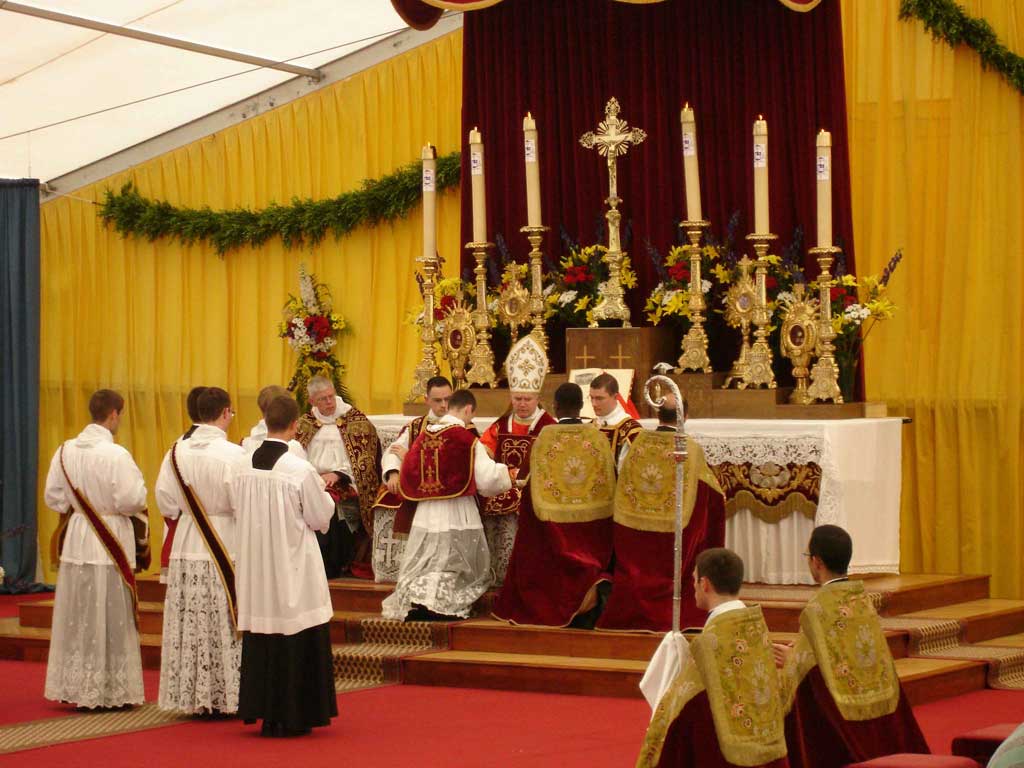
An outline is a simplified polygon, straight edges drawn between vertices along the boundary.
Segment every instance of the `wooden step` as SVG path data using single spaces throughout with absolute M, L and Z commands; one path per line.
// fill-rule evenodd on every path
M 866 589 L 883 594 L 880 614 L 890 616 L 939 607 L 950 604 L 989 598 L 989 575 L 984 575 L 886 574 L 864 576 Z
M 963 661 L 928 658 L 905 658 L 896 660 L 896 667 L 904 691 L 909 701 L 913 706 L 986 688 L 987 664 L 979 661 Z
M 1024 601 L 992 598 L 986 598 L 903 614 L 907 618 L 950 619 L 959 621 L 963 627 L 963 642 L 975 643 L 1024 631 Z

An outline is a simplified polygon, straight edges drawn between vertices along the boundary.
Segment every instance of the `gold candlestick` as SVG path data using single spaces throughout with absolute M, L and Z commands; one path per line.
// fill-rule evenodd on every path
M 723 385 L 726 390 L 735 383 L 738 389 L 745 389 L 747 385 L 750 345 L 749 335 L 750 326 L 757 303 L 757 288 L 750 276 L 751 261 L 745 253 L 739 261 L 740 276 L 728 291 L 726 299 L 726 322 L 733 327 L 739 327 L 741 331 L 741 346 L 739 354 Z
M 811 248 L 808 252 L 816 258 L 821 271 L 818 279 L 820 296 L 819 301 L 819 338 L 820 356 L 811 370 L 811 384 L 807 391 L 811 401 L 819 400 L 825 402 L 830 400 L 838 404 L 844 403 L 838 383 L 839 369 L 834 357 L 834 347 L 832 342 L 836 335 L 832 327 L 831 296 L 832 279 L 830 271 L 835 256 L 841 249 L 832 246 Z
M 617 194 L 617 158 L 626 155 L 630 147 L 640 144 L 646 139 L 646 132 L 639 128 L 629 127 L 627 122 L 618 116 L 621 109 L 618 100 L 613 97 L 605 104 L 605 120 L 600 121 L 597 132 L 588 132 L 580 137 L 580 144 L 588 149 L 596 148 L 600 155 L 606 157 L 609 177 L 609 195 L 605 201 L 609 206 L 606 216 L 609 232 L 608 252 L 603 256 L 609 270 L 609 277 L 601 291 L 601 297 L 592 312 L 591 327 L 597 327 L 599 320 L 621 320 L 624 327 L 630 327 L 629 310 L 624 301 L 624 292 L 621 282 L 621 268 L 625 253 L 621 250 L 620 235 L 621 213 L 616 209 L 621 201 Z
M 704 220 L 680 222 L 680 227 L 684 229 L 690 242 L 684 249 L 688 254 L 690 261 L 690 279 L 689 304 L 691 325 L 681 344 L 682 353 L 678 360 L 677 372 L 695 370 L 710 374 L 712 370 L 707 352 L 708 341 L 704 325 L 704 313 L 706 303 L 703 297 L 701 266 L 701 252 L 700 241 L 704 230 L 710 226 L 710 222 Z
M 756 253 L 755 268 L 755 277 L 757 301 L 753 319 L 755 327 L 754 341 L 748 357 L 748 367 L 747 382 L 749 386 L 756 387 L 764 386 L 770 389 L 776 389 L 776 382 L 772 368 L 773 354 L 767 340 L 770 317 L 767 305 L 766 286 L 767 269 L 768 265 L 767 254 L 771 242 L 776 239 L 776 234 L 748 234 L 747 239 L 752 242 Z
M 494 247 L 491 242 L 471 242 L 464 246 L 472 251 L 476 264 L 474 273 L 476 280 L 476 308 L 473 314 L 473 323 L 476 334 L 475 344 L 470 355 L 470 369 L 466 377 L 468 384 L 488 385 L 492 388 L 498 387 L 494 367 L 494 356 L 490 341 L 490 332 L 491 322 L 487 304 L 486 268 L 485 263 L 488 249 Z
M 548 342 L 544 327 L 544 321 L 545 309 L 542 282 L 542 256 L 541 245 L 544 234 L 549 228 L 545 226 L 523 226 L 520 231 L 526 234 L 531 246 L 531 250 L 529 255 L 530 285 L 529 314 L 533 329 L 530 333 L 546 353 L 548 348 Z
M 417 259 L 423 266 L 423 281 L 422 286 L 424 305 L 422 325 L 420 336 L 422 343 L 422 356 L 414 372 L 414 382 L 408 402 L 416 402 L 426 395 L 426 383 L 432 377 L 438 375 L 435 344 L 437 338 L 434 317 L 434 279 L 439 265 L 436 257 L 422 257 Z

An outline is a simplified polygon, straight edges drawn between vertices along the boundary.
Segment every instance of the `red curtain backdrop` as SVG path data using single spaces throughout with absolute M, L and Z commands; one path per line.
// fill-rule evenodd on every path
M 648 139 L 619 162 L 619 192 L 624 223 L 633 230 L 629 251 L 640 277 L 639 289 L 628 292 L 635 322 L 640 321 L 643 302 L 658 278 L 644 247 L 647 240 L 664 255 L 677 240 L 676 225 L 685 212 L 679 113 L 685 101 L 695 108 L 704 216 L 720 239 L 734 210 L 741 212 L 740 239 L 753 229 L 752 122 L 762 113 L 768 122 L 771 229 L 780 236 L 776 253 L 793 239 L 794 226 L 801 225 L 809 276 L 817 274 L 805 250 L 816 242 L 815 136 L 820 127 L 833 132 L 833 238 L 844 246 L 852 273 L 852 233 L 840 8 L 838 2 L 826 2 L 810 13 L 793 13 L 777 0 L 676 0 L 644 5 L 604 0 L 509 0 L 464 16 L 463 137 L 476 125 L 482 132 L 485 150 L 489 237 L 502 233 L 518 260 L 524 259 L 529 247 L 519 229 L 526 221 L 522 117 L 531 110 L 539 130 L 543 222 L 553 229 L 544 242 L 547 255 L 560 255 L 559 226 L 584 245 L 596 242 L 607 195 L 606 161 L 577 141 L 584 132 L 595 129 L 611 96 L 618 97 L 624 120 L 647 131 Z M 468 152 L 463 152 L 463 241 L 471 241 Z

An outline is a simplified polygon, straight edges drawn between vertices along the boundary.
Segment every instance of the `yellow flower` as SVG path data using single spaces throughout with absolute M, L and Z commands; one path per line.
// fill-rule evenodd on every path
M 781 262 L 779 255 L 771 254 L 766 256 L 767 263 L 773 266 L 778 266 Z
M 575 311 L 581 311 L 585 309 L 589 305 L 591 296 L 585 295 L 575 303 L 574 308 Z
M 686 253 L 683 247 L 675 244 L 670 250 L 666 259 L 666 264 L 669 266 L 673 266 L 681 260 L 687 259 Z
M 715 260 L 719 258 L 719 252 L 717 247 L 712 245 L 706 245 L 703 249 L 703 254 L 709 257 L 710 260 Z
M 586 317 L 586 318 L 588 325 L 592 323 L 593 321 L 593 311 L 588 311 Z
M 857 280 L 855 276 L 848 274 L 844 274 L 841 279 L 841 285 L 849 287 L 857 287 Z
M 844 316 L 841 314 L 833 316 L 832 321 L 832 328 L 834 333 L 839 334 L 842 332 L 844 324 Z
M 868 309 L 872 316 L 878 320 L 886 320 L 892 318 L 897 308 L 888 298 L 879 298 L 865 304 L 865 308 Z
M 718 279 L 719 283 L 726 284 L 730 282 L 730 272 L 723 264 L 719 263 L 714 266 L 711 271 Z
M 688 297 L 684 291 L 678 291 L 672 298 L 667 305 L 662 308 L 665 315 L 675 315 L 686 316 L 688 312 Z

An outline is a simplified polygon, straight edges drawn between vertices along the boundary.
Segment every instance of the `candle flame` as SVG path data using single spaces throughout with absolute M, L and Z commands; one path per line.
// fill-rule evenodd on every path
M 527 117 L 532 119 L 532 112 L 528 110 Z
M 759 114 L 758 119 L 758 121 L 763 121 L 763 115 Z
M 690 107 L 688 101 L 684 103 L 684 109 L 689 109 Z

